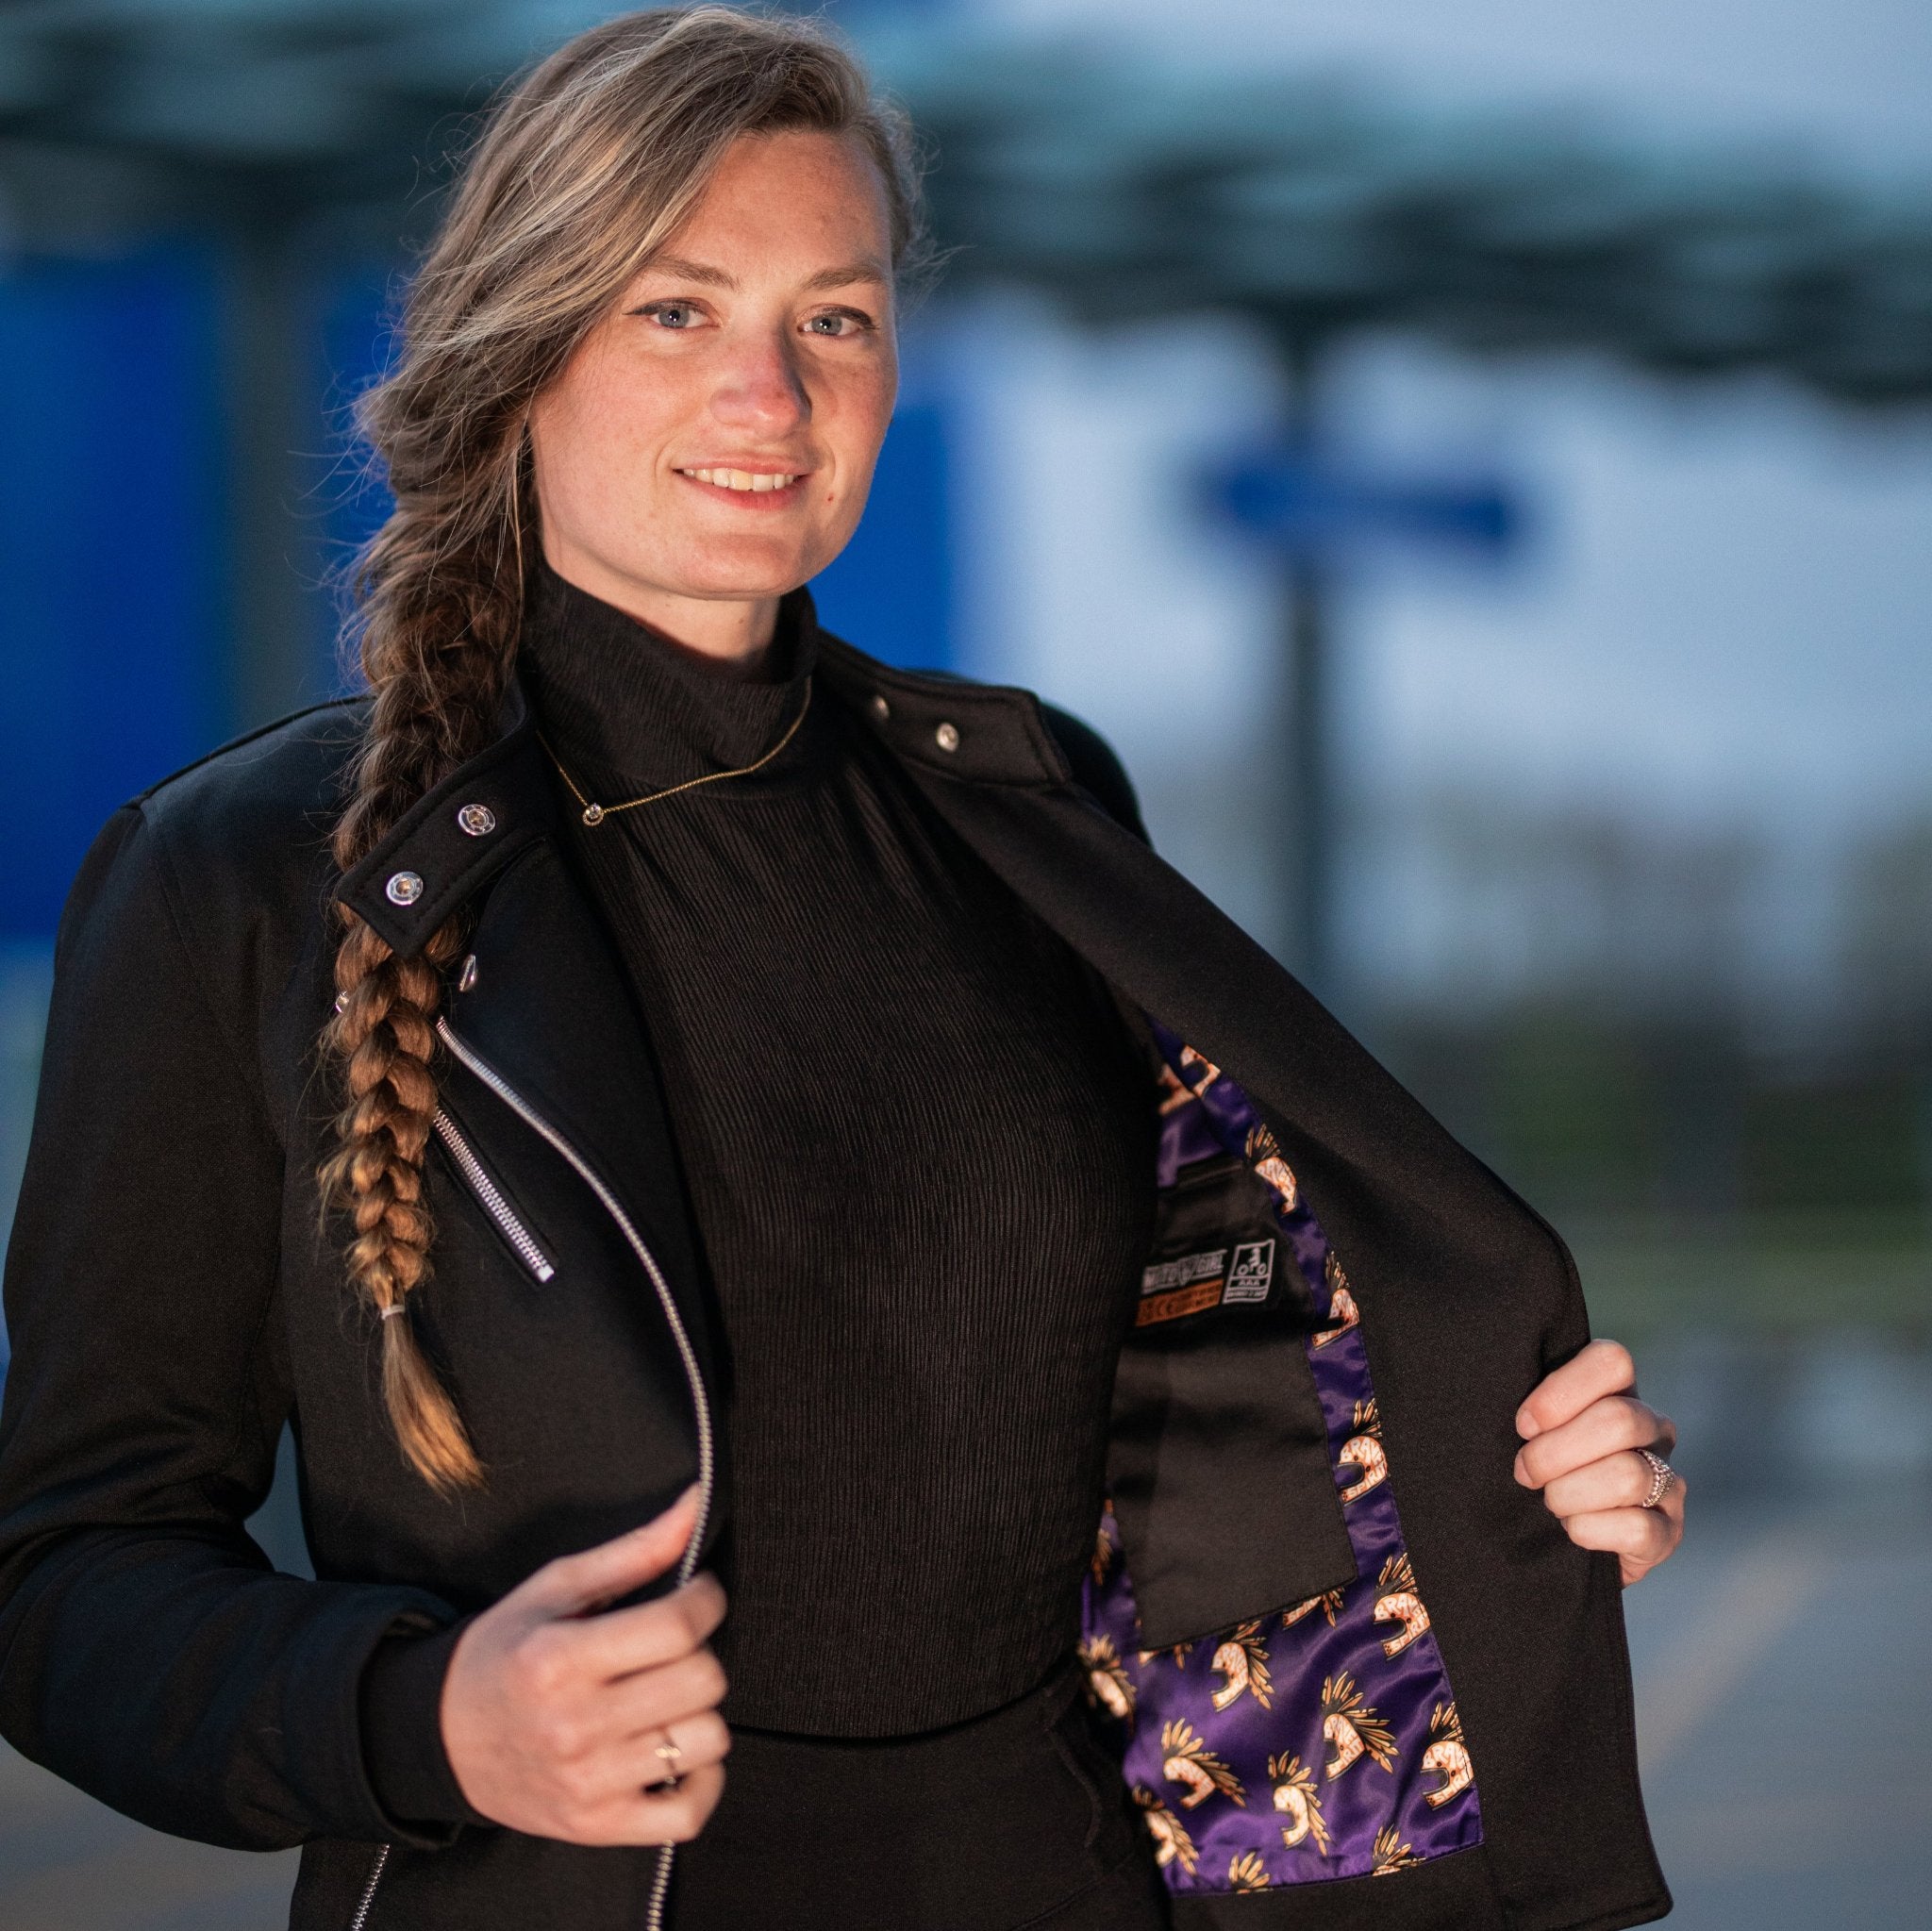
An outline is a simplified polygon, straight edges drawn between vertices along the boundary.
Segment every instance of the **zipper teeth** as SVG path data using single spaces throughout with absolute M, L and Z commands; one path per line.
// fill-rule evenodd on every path
M 661 1931 L 664 1910 L 673 1867 L 675 1846 L 668 1843 L 659 1847 L 647 1903 L 645 1923 L 648 1931 Z
M 468 1142 L 446 1111 L 439 1108 L 434 1117 L 434 1127 L 475 1194 L 531 1273 L 541 1282 L 548 1282 L 556 1271 L 490 1177 Z
M 564 1158 L 593 1191 L 643 1265 L 672 1332 L 690 1390 L 698 1437 L 700 1499 L 692 1532 L 675 1574 L 679 1586 L 689 1582 L 694 1572 L 711 1505 L 714 1474 L 712 1417 L 692 1345 L 661 1268 L 615 1196 L 567 1139 L 540 1115 L 492 1067 L 458 1038 L 444 1017 L 438 1017 L 435 1030 L 451 1053 Z M 660 1931 L 675 1846 L 659 1846 L 647 1908 L 646 1931 Z M 350 1931 L 363 1931 L 359 1919 Z
M 382 1875 L 391 1853 L 391 1846 L 386 1842 L 380 1847 L 349 1926 L 349 1931 L 363 1931 Z

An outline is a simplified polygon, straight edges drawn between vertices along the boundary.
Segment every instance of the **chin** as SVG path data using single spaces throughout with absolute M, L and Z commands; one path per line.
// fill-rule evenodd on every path
M 680 559 L 681 566 L 666 583 L 680 594 L 711 599 L 756 599 L 781 595 L 808 580 L 823 566 L 795 544 L 775 545 L 752 543 L 705 544 Z

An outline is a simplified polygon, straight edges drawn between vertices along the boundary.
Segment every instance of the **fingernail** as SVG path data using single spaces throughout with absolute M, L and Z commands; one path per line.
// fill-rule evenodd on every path
M 1516 1429 L 1520 1438 L 1527 1440 L 1541 1432 L 1540 1423 L 1525 1411 L 1519 1411 L 1516 1420 Z

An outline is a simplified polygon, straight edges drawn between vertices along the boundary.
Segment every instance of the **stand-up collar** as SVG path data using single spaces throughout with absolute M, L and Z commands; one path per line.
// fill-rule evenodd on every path
M 529 588 L 519 661 L 544 739 L 579 782 L 593 778 L 601 791 L 629 794 L 749 764 L 772 749 L 801 713 L 817 658 L 817 625 L 809 591 L 799 587 L 781 598 L 774 640 L 758 677 L 749 680 L 698 656 L 569 581 L 540 561 Z M 758 777 L 770 783 L 808 763 L 808 742 L 801 742 Z

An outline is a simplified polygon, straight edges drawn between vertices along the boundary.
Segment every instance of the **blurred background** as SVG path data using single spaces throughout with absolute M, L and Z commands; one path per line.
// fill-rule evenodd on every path
M 1687 1927 L 1921 1925 L 1932 1877 L 1932 11 L 1910 0 L 1632 0 L 1587 10 L 1516 0 L 841 0 L 829 8 L 925 129 L 947 276 L 908 325 L 906 391 L 859 539 L 814 588 L 830 625 L 883 657 L 1034 686 L 1104 729 L 1139 782 L 1158 845 L 1321 991 L 1422 1096 L 1572 1238 L 1597 1327 L 1634 1344 L 1646 1391 L 1680 1421 L 1697 1527 L 1688 1553 L 1628 1598 L 1652 1822 Z M 499 79 L 610 9 L 578 0 L 9 0 L 0 25 L 0 1231 L 24 1157 L 58 911 L 85 843 L 114 805 L 236 733 L 342 688 L 329 576 L 383 508 L 346 439 L 346 405 L 382 363 L 393 298 L 469 125 Z M 19 1931 L 277 1925 L 291 1861 L 218 1853 L 143 1833 L 0 1751 L 0 1922 Z M 299 1531 L 281 1492 L 259 1523 L 276 1559 L 300 1567 Z

